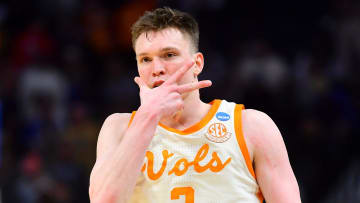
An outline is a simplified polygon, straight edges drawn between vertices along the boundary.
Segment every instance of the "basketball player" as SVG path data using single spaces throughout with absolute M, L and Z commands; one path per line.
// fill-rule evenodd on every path
M 196 21 L 188 14 L 168 8 L 161 8 L 146 13 L 132 26 L 133 46 L 136 54 L 139 76 L 134 79 L 140 89 L 141 106 L 131 114 L 118 113 L 110 115 L 105 121 L 98 137 L 97 160 L 91 174 L 89 192 L 92 203 L 128 202 L 153 203 L 242 203 L 263 202 L 263 198 L 268 203 L 301 203 L 297 182 L 289 162 L 286 148 L 279 130 L 270 118 L 264 113 L 252 109 L 245 110 L 244 106 L 222 100 L 215 100 L 210 103 L 205 103 L 200 100 L 199 89 L 211 86 L 210 80 L 198 81 L 198 77 L 204 66 L 204 57 L 198 50 L 199 31 Z

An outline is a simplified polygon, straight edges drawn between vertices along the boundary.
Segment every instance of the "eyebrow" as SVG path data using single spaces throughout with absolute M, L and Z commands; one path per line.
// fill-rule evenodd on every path
M 174 47 L 164 47 L 166 48 L 162 48 L 160 51 L 160 52 L 164 52 L 174 50 L 178 50 L 178 48 Z M 149 54 L 145 52 L 143 53 L 141 53 L 136 56 L 136 57 L 140 57 Z

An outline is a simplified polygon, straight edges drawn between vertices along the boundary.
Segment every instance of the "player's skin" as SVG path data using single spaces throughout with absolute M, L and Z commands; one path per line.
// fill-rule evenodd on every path
M 153 137 L 156 127 L 160 122 L 167 126 L 181 130 L 188 128 L 201 120 L 210 109 L 210 105 L 200 101 L 199 89 L 211 86 L 211 80 L 198 81 L 197 77 L 202 71 L 204 64 L 203 54 L 194 51 L 189 36 L 172 27 L 155 32 L 142 33 L 135 43 L 135 50 L 139 75 L 134 79 L 139 87 L 141 104 L 130 126 L 128 127 L 131 114 L 121 113 L 112 114 L 105 121 L 99 134 L 97 149 L 97 160 L 91 173 L 89 191 L 91 203 L 114 203 L 125 203 L 132 194 L 137 178 L 140 174 L 146 151 Z M 267 202 L 272 203 L 292 202 L 296 203 L 301 202 L 297 182 L 290 165 L 284 142 L 278 129 L 271 119 L 264 113 L 254 110 L 243 110 L 243 129 L 250 156 L 253 162 L 258 183 Z

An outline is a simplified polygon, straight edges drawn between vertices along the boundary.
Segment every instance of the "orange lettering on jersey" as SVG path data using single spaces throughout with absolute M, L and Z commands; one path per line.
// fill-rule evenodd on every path
M 141 172 L 144 172 L 146 167 L 146 163 L 144 163 L 142 167 Z
M 226 160 L 224 164 L 222 164 L 222 163 L 216 152 L 213 152 L 212 155 L 212 160 L 210 162 L 210 170 L 213 172 L 218 172 L 222 170 L 229 162 L 230 164 L 231 158 L 231 157 Z M 214 161 L 216 164 L 216 166 L 213 165 Z
M 219 172 L 225 168 L 227 164 L 229 164 L 231 160 L 231 157 L 229 158 L 223 163 L 216 152 L 213 152 L 211 160 L 203 166 L 200 165 L 200 162 L 205 159 L 207 155 L 209 150 L 209 144 L 204 144 L 199 150 L 195 156 L 194 161 L 190 162 L 185 158 L 182 158 L 176 161 L 175 165 L 172 168 L 168 173 L 168 175 L 174 174 L 178 176 L 182 176 L 187 172 L 189 167 L 193 165 L 196 172 L 201 173 L 209 169 L 213 172 Z M 144 172 L 147 166 L 147 171 L 148 177 L 152 180 L 156 180 L 162 176 L 167 165 L 168 158 L 174 155 L 173 153 L 169 154 L 167 150 L 162 150 L 163 159 L 162 164 L 160 169 L 156 174 L 153 170 L 154 162 L 154 154 L 150 151 L 146 152 L 147 161 L 147 165 L 145 162 L 142 168 L 142 172 Z
M 157 180 L 163 173 L 167 165 L 167 161 L 169 157 L 173 156 L 173 153 L 169 154 L 167 150 L 163 150 L 162 154 L 163 156 L 163 160 L 162 165 L 160 169 L 156 174 L 153 169 L 154 161 L 154 156 L 152 152 L 148 151 L 146 152 L 146 156 L 148 160 L 147 171 L 148 177 L 152 180 Z
M 185 174 L 188 169 L 189 165 L 193 164 L 192 163 L 191 161 L 190 163 L 186 160 L 188 159 L 183 158 L 179 160 L 178 160 L 172 170 L 168 173 L 169 175 L 173 173 L 175 173 L 175 175 L 180 176 L 184 174 Z M 180 167 L 183 162 L 184 167 L 181 171 Z
M 207 164 L 204 166 L 200 166 L 199 162 L 203 160 L 207 155 L 209 150 L 209 146 L 208 144 L 204 144 L 199 150 L 196 155 L 194 161 L 194 170 L 199 173 L 201 173 L 207 170 L 209 167 L 211 163 L 211 161 Z

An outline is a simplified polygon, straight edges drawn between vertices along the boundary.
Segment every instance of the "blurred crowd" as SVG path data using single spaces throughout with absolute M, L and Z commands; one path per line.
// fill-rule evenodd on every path
M 281 131 L 288 149 L 289 157 L 300 187 L 303 203 L 337 203 L 360 202 L 360 156 L 359 143 L 360 81 L 360 2 L 355 0 L 307 1 L 294 1 L 278 3 L 271 1 L 189 0 L 158 1 L 154 0 L 112 0 L 108 1 L 92 0 L 51 0 L 24 1 L 16 0 L 6 3 L 0 3 L 0 119 L 1 153 L 0 162 L 1 180 L 0 202 L 9 203 L 89 202 L 88 195 L 89 176 L 96 157 L 96 145 L 98 133 L 105 118 L 112 113 L 135 111 L 139 104 L 138 89 L 133 79 L 137 74 L 136 62 L 131 43 L 130 26 L 145 11 L 161 6 L 168 6 L 189 12 L 198 20 L 200 27 L 200 50 L 205 54 L 205 68 L 199 79 L 209 79 L 213 81 L 213 87 L 201 90 L 203 100 L 208 102 L 216 98 L 242 103 L 248 108 L 253 108 L 266 112 L 277 124 Z

